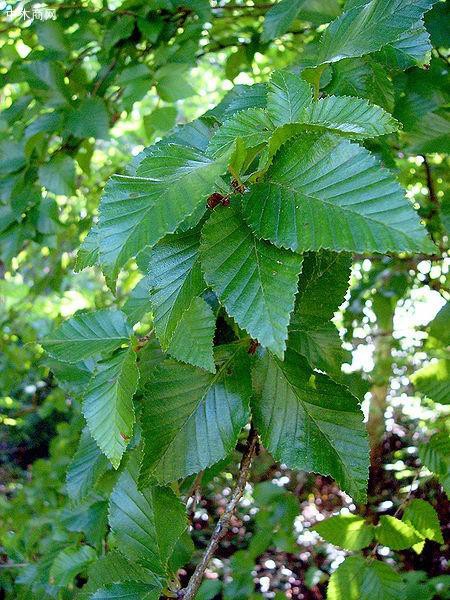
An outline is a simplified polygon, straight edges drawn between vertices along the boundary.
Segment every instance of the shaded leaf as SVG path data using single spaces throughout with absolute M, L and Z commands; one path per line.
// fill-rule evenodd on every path
M 190 231 L 167 236 L 156 245 L 151 253 L 148 268 L 153 286 L 151 297 L 151 301 L 154 317 L 154 327 L 163 349 L 167 349 L 174 333 L 184 313 L 190 306 L 194 298 L 201 294 L 206 287 L 201 271 L 199 253 L 200 238 L 198 229 Z
M 365 500 L 368 475 L 368 444 L 362 414 L 356 398 L 344 387 L 335 383 L 325 375 L 313 372 L 302 357 L 289 348 L 283 363 L 268 354 L 254 366 L 254 388 L 257 394 L 252 404 L 254 420 L 264 445 L 274 458 L 290 467 L 332 476 L 344 490 L 358 501 Z
M 107 469 L 109 464 L 107 459 L 102 453 L 86 426 L 82 433 L 77 450 L 68 468 L 66 485 L 69 496 L 74 501 L 79 502 L 83 500 L 92 490 L 96 482 L 99 478 Z
M 164 483 L 198 472 L 227 456 L 235 446 L 240 431 L 247 422 L 249 414 L 249 400 L 251 393 L 248 358 L 244 350 L 238 346 L 223 346 L 216 349 L 217 371 L 214 375 L 203 370 L 169 360 L 156 369 L 145 386 L 142 425 L 145 450 L 142 472 L 143 481 L 149 481 L 152 476 Z
M 184 507 L 171 489 L 162 487 L 146 487 L 140 492 L 137 487 L 137 483 L 141 453 L 134 450 L 110 497 L 109 524 L 121 550 L 131 561 L 135 561 L 155 574 L 163 576 L 166 574 L 167 564 L 177 541 L 187 526 Z
M 231 317 L 254 338 L 282 358 L 286 346 L 287 330 L 297 288 L 297 283 L 302 264 L 302 257 L 276 247 L 266 242 L 258 240 L 243 220 L 237 206 L 223 208 L 217 207 L 203 229 L 201 247 L 201 258 L 206 280 L 217 295 Z
M 215 369 L 213 350 L 213 339 L 216 325 L 214 315 L 208 304 L 201 298 L 195 298 L 189 308 L 184 312 L 180 322 L 179 322 L 169 345 L 167 352 L 172 356 L 179 361 L 193 365 L 214 373 Z

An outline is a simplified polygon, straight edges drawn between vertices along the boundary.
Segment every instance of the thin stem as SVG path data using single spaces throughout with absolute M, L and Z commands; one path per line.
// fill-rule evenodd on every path
M 210 561 L 218 548 L 220 541 L 227 531 L 229 527 L 231 518 L 242 496 L 249 477 L 251 464 L 258 447 L 258 435 L 252 424 L 247 441 L 246 447 L 242 457 L 239 473 L 239 477 L 235 488 L 231 498 L 224 511 L 217 523 L 205 552 L 201 560 L 197 566 L 186 588 L 178 592 L 178 597 L 184 600 L 193 600 L 201 584 L 206 569 Z

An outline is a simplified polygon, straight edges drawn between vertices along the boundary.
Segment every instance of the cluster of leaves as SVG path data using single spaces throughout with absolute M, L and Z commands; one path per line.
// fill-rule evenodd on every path
M 426 539 L 444 543 L 437 514 L 431 505 L 422 500 L 416 499 L 408 503 L 403 512 L 402 520 L 395 516 L 383 515 L 376 526 L 366 522 L 364 518 L 357 515 L 337 515 L 319 523 L 313 528 L 326 540 L 351 552 L 360 551 L 368 547 L 376 538 L 377 544 L 396 550 L 411 548 L 420 555 L 423 549 Z M 405 584 L 400 575 L 385 563 L 374 559 L 372 553 L 367 558 L 352 555 L 346 558 L 331 576 L 327 592 L 327 600 L 339 600 L 345 598 L 352 600 L 366 600 L 377 597 L 384 598 L 405 597 Z M 437 590 L 435 585 L 442 582 L 438 577 L 436 581 L 431 580 L 420 590 L 424 597 L 433 597 Z
M 143 123 L 149 136 L 171 128 L 169 135 L 139 153 L 125 174 L 111 177 L 103 192 L 98 216 L 78 252 L 76 270 L 99 265 L 112 292 L 117 295 L 116 307 L 76 313 L 43 340 L 48 366 L 81 410 L 86 424 L 68 471 L 66 489 L 72 505 L 66 518 L 70 532 L 84 532 L 84 539 L 66 534 L 17 580 L 29 594 L 63 594 L 80 572 L 89 575 L 78 596 L 85 598 L 154 598 L 176 594 L 178 569 L 188 562 L 192 552 L 185 510 L 177 494 L 178 484 L 229 457 L 251 419 L 270 455 L 290 468 L 330 475 L 358 502 L 366 500 L 369 451 L 361 407 L 360 382 L 341 373 L 347 356 L 332 318 L 347 294 L 352 254 L 420 253 L 426 257 L 444 251 L 445 213 L 422 214 L 431 238 L 394 174 L 390 146 L 398 143 L 410 153 L 446 152 L 448 90 L 439 81 L 446 64 L 436 56 L 427 72 L 412 67 L 429 63 L 432 47 L 423 19 L 433 0 L 348 0 L 341 15 L 338 3 L 280 1 L 267 12 L 264 22 L 252 20 L 253 38 L 227 60 L 231 76 L 260 49 L 304 20 L 313 24 L 310 42 L 290 70 L 274 70 L 268 82 L 234 87 L 218 105 L 193 122 L 173 128 L 176 112 L 171 106 L 156 108 Z M 88 171 L 94 138 L 108 137 L 108 129 L 154 86 L 159 97 L 168 104 L 193 93 L 186 76 L 205 38 L 202 22 L 214 21 L 207 42 L 213 49 L 225 45 L 219 19 L 212 18 L 208 2 L 129 2 L 116 12 L 63 9 L 60 21 L 33 24 L 27 32 L 32 53 L 25 60 L 15 58 L 6 78 L 9 85 L 29 80 L 29 100 L 14 104 L 1 116 L 6 129 L 18 124 L 2 151 L 2 250 L 8 262 L 29 238 L 54 247 L 38 224 L 58 206 L 54 197 L 74 193 L 76 170 Z M 258 529 L 247 551 L 233 557 L 233 570 L 251 598 L 253 587 L 247 564 L 273 543 L 289 552 L 296 501 L 274 485 L 258 487 Z M 386 516 L 375 529 L 353 515 L 346 523 L 358 541 L 326 538 L 351 550 L 361 550 L 376 539 L 393 548 L 415 546 L 426 538 L 441 542 L 438 524 L 422 524 L 424 506 L 410 503 L 401 521 Z M 399 577 L 384 564 L 350 556 L 331 579 L 329 598 L 344 597 L 350 572 L 353 598 L 400 597 Z M 441 403 L 448 385 L 445 330 L 438 324 L 430 329 L 439 361 L 415 374 L 418 390 Z M 421 451 L 422 461 L 448 486 L 447 435 L 440 432 Z M 122 294 L 120 274 L 135 261 L 142 277 L 129 295 Z M 79 28 L 68 46 L 63 31 L 77 24 Z M 440 4 L 429 26 L 438 36 Z M 224 587 L 224 597 L 238 597 L 232 585 Z M 152 321 L 152 330 L 142 333 L 140 323 Z M 322 34 L 316 25 L 332 21 Z M 96 27 L 106 31 L 99 44 Z

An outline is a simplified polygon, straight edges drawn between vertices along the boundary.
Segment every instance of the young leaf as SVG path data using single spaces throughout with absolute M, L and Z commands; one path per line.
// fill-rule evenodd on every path
M 381 515 L 378 527 L 376 527 L 375 532 L 378 542 L 395 550 L 400 550 L 412 547 L 423 539 L 421 535 L 417 533 L 413 527 L 407 523 L 400 520 L 395 517 L 387 515 Z
M 267 242 L 258 240 L 242 219 L 239 209 L 235 207 L 221 208 L 217 207 L 203 229 L 201 247 L 201 258 L 206 280 L 213 289 L 231 317 L 244 329 L 264 346 L 272 350 L 277 356 L 282 357 L 286 346 L 287 330 L 297 288 L 297 283 L 302 264 L 302 257 L 275 247 Z
M 108 461 L 99 448 L 89 431 L 87 427 L 82 432 L 77 450 L 68 468 L 66 484 L 69 496 L 73 501 L 78 502 L 82 501 L 92 490 L 96 482 L 99 478 L 108 468 Z
M 360 557 L 349 556 L 344 561 L 332 575 L 329 582 L 327 593 L 327 600 L 397 600 L 403 597 L 403 591 L 404 585 L 399 575 L 388 565 L 377 560 L 368 563 Z
M 142 481 L 148 481 L 154 476 L 160 483 L 167 483 L 200 471 L 224 458 L 234 448 L 240 431 L 248 419 L 251 390 L 248 358 L 242 347 L 224 346 L 216 349 L 217 371 L 214 375 L 203 370 L 169 360 L 155 370 L 145 387 L 142 421 L 144 445 L 144 458 L 142 470 Z
M 247 149 L 253 148 L 265 143 L 269 138 L 275 127 L 264 109 L 258 108 L 250 108 L 236 113 L 227 120 L 224 123 L 213 136 L 210 141 L 208 148 L 208 154 L 213 157 L 220 156 L 229 150 L 237 138 L 241 139 Z
M 111 528 L 119 547 L 129 560 L 136 562 L 149 570 L 156 575 L 166 576 L 167 564 L 177 541 L 187 526 L 184 507 L 170 488 L 158 487 L 146 487 L 140 492 L 137 487 L 137 483 L 141 453 L 135 450 L 129 459 L 111 495 L 110 501 L 109 520 Z
M 311 86 L 304 80 L 300 76 L 288 71 L 274 71 L 271 77 L 269 84 L 267 98 L 267 111 L 274 124 L 278 126 L 283 124 L 301 122 L 306 109 L 310 106 L 312 102 L 313 94 Z
M 179 361 L 187 363 L 215 373 L 215 369 L 213 351 L 213 340 L 215 328 L 215 320 L 213 312 L 207 303 L 201 298 L 195 298 L 190 306 L 184 313 L 175 331 L 167 351 L 172 356 Z
M 129 349 L 120 352 L 111 358 L 99 364 L 98 370 L 93 376 L 87 389 L 83 404 L 83 412 L 92 436 L 96 441 L 102 451 L 109 459 L 114 467 L 118 468 L 123 454 L 132 435 L 135 418 L 132 398 L 136 390 L 139 374 L 136 364 L 136 355 L 133 350 Z
M 226 171 L 229 155 L 225 154 L 215 161 L 211 160 L 195 149 L 182 146 L 162 144 L 154 147 L 152 154 L 144 158 L 137 169 L 137 176 L 127 176 L 115 175 L 109 181 L 105 189 L 100 206 L 99 230 L 100 238 L 100 260 L 105 273 L 114 282 L 119 271 L 131 257 L 135 256 L 145 245 L 154 245 L 168 233 L 173 233 L 180 224 L 214 191 L 217 178 Z
M 363 558 L 358 556 L 348 556 L 338 567 L 332 574 L 329 581 L 327 591 L 327 600 L 361 600 L 360 592 L 361 584 L 365 570 L 366 564 Z
M 426 501 L 419 499 L 414 499 L 409 503 L 405 509 L 401 520 L 408 524 L 412 527 L 422 536 L 427 539 L 443 544 L 444 541 L 438 516 L 434 508 Z
M 189 230 L 188 232 L 169 235 L 159 242 L 152 251 L 148 268 L 153 285 L 151 301 L 154 317 L 154 325 L 157 336 L 163 348 L 167 349 L 184 312 L 189 308 L 194 298 L 201 294 L 206 287 L 201 271 L 199 253 L 199 247 L 200 239 L 198 230 Z
M 344 490 L 358 501 L 365 501 L 368 474 L 368 444 L 362 414 L 356 398 L 344 387 L 335 383 L 325 375 L 313 372 L 304 359 L 292 349 L 288 349 L 284 362 L 267 355 L 254 366 L 254 388 L 257 393 L 252 405 L 254 420 L 264 445 L 274 458 L 290 467 L 332 476 Z
M 346 4 L 346 10 L 343 14 L 330 24 L 321 37 L 317 64 L 332 63 L 346 58 L 362 56 L 379 50 L 384 46 L 399 39 L 402 35 L 413 27 L 426 11 L 430 9 L 436 0 L 355 0 Z
M 104 309 L 93 312 L 80 312 L 65 322 L 55 331 L 43 340 L 42 345 L 49 355 L 64 362 L 74 363 L 98 354 L 108 354 L 123 344 L 129 342 L 132 331 L 126 320 L 125 315 L 120 311 L 113 309 Z
M 328 96 L 312 103 L 306 110 L 300 121 L 311 126 L 323 127 L 334 133 L 355 139 L 364 139 L 388 134 L 398 130 L 400 124 L 391 115 L 378 106 L 370 103 L 363 99 L 346 96 Z
M 327 133 L 323 134 L 305 134 L 282 148 L 274 164 L 267 173 L 264 183 L 257 184 L 243 198 L 243 213 L 250 226 L 257 235 L 278 245 L 298 252 L 323 248 L 361 252 L 415 251 L 434 252 L 434 245 L 426 236 L 426 232 L 413 208 L 406 199 L 402 190 L 391 174 L 365 149 L 355 144 Z
M 368 546 L 372 542 L 374 534 L 373 526 L 365 522 L 363 518 L 357 515 L 350 514 L 346 515 L 339 515 L 331 517 L 320 522 L 312 528 L 327 541 L 339 546 L 347 550 L 356 551 L 360 550 Z

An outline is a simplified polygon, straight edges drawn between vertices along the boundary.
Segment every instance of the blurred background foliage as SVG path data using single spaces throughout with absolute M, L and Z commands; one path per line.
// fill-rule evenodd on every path
M 76 449 L 83 425 L 78 397 L 83 381 L 60 388 L 57 371 L 44 357 L 39 343 L 53 324 L 84 308 L 100 308 L 116 302 L 97 269 L 75 273 L 76 252 L 95 218 L 101 191 L 110 174 L 124 172 L 133 157 L 176 125 L 190 121 L 214 106 L 235 85 L 265 82 L 274 68 L 308 69 L 308 59 L 323 27 L 341 12 L 343 3 L 336 0 L 289 2 L 291 12 L 281 18 L 270 2 L 179 0 L 144 0 L 29 3 L 0 2 L 0 598 L 73 598 L 85 581 L 89 558 L 79 553 L 85 541 L 101 555 L 108 543 L 105 500 L 117 475 L 104 467 L 95 490 L 81 506 L 68 500 L 65 472 Z M 357 379 L 372 443 L 372 464 L 368 504 L 358 507 L 326 477 L 290 472 L 261 451 L 253 468 L 253 478 L 201 589 L 198 599 L 324 599 L 326 582 L 348 553 L 325 541 L 312 527 L 332 514 L 360 513 L 375 524 L 381 515 L 392 515 L 411 498 L 427 499 L 435 508 L 444 531 L 444 544 L 428 541 L 421 556 L 409 548 L 397 551 L 380 544 L 367 550 L 401 571 L 409 598 L 449 598 L 445 553 L 448 548 L 449 494 L 449 315 L 448 236 L 450 228 L 450 192 L 448 178 L 449 114 L 449 4 L 439 1 L 425 19 L 434 50 L 425 36 L 415 55 L 385 50 L 363 59 L 347 59 L 327 68 L 320 81 L 324 92 L 364 96 L 392 112 L 403 123 L 403 131 L 368 145 L 397 176 L 425 222 L 439 250 L 435 256 L 355 257 L 350 293 L 336 319 L 348 356 L 347 372 L 363 375 Z M 180 548 L 179 577 L 185 582 L 226 502 L 239 459 L 238 453 L 180 489 L 188 500 L 195 547 Z M 120 278 L 118 302 L 122 303 L 141 277 L 134 264 Z M 70 548 L 71 570 L 62 577 L 55 559 Z M 31 18 L 36 7 L 55 9 L 55 19 Z M 144 316 L 138 330 L 144 333 L 150 328 L 151 315 Z

